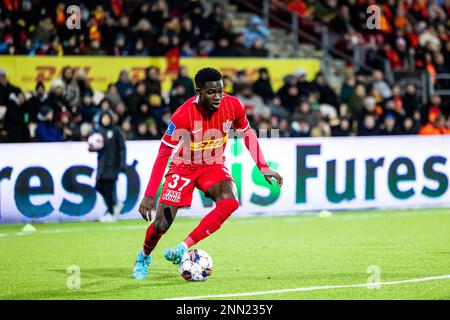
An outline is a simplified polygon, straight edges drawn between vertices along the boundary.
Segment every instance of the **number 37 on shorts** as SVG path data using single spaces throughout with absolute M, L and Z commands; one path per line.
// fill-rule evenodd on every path
M 224 180 L 233 180 L 226 167 L 222 166 L 212 166 L 193 171 L 189 170 L 177 169 L 175 168 L 170 170 L 165 176 L 165 180 L 159 202 L 181 207 L 186 206 L 190 206 L 192 201 L 192 195 L 195 187 L 204 192 L 217 183 Z

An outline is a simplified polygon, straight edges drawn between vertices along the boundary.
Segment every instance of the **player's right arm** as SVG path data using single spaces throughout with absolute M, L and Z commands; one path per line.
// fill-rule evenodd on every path
M 182 122 L 179 116 L 175 113 L 171 120 L 165 133 L 161 141 L 157 157 L 153 166 L 152 172 L 143 198 L 139 207 L 139 211 L 144 220 L 149 221 L 153 220 L 151 212 L 156 209 L 156 205 L 155 200 L 158 189 L 161 182 L 169 159 L 174 149 L 178 148 L 178 141 L 175 140 L 176 136 L 174 131 L 182 126 Z

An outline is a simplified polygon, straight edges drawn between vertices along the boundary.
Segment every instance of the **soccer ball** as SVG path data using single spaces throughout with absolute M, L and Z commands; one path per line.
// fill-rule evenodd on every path
M 99 133 L 93 133 L 93 134 L 89 136 L 87 141 L 88 143 L 88 149 L 91 151 L 98 151 L 104 148 L 104 140 L 103 136 Z
M 185 280 L 198 282 L 199 281 L 205 281 L 211 275 L 213 268 L 213 262 L 211 257 L 205 251 L 198 249 L 192 249 L 184 253 L 182 260 L 178 267 L 179 273 Z

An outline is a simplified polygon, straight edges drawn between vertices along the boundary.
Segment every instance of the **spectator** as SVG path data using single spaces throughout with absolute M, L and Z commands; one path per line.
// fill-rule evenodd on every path
M 410 117 L 405 117 L 402 123 L 401 134 L 406 135 L 415 135 L 419 132 L 420 128 L 419 123 L 415 121 Z
M 204 21 L 201 26 L 201 31 L 204 35 L 205 38 L 210 39 L 214 38 L 214 37 L 219 30 L 222 24 L 223 20 L 225 20 L 225 10 L 224 6 L 220 3 L 214 3 L 212 12 L 211 13 Z
M 263 24 L 263 22 L 261 18 L 257 16 L 252 16 L 249 21 L 248 26 L 244 31 L 244 36 L 247 48 L 251 48 L 254 43 L 257 39 L 261 40 L 263 44 L 264 44 L 270 34 L 270 32 Z
M 92 88 L 88 82 L 86 77 L 86 73 L 83 69 L 78 69 L 75 75 L 75 81 L 77 82 L 79 89 L 81 98 L 88 94 L 92 96 L 94 95 L 94 92 Z
M 132 54 L 134 56 L 147 56 L 149 55 L 149 51 L 147 47 L 145 46 L 144 41 L 142 38 L 137 38 L 135 42 L 133 47 Z M 149 20 L 145 20 L 143 21 L 147 21 Z
M 114 46 L 112 50 L 111 55 L 116 56 L 127 56 L 129 55 L 131 50 L 129 44 L 130 43 L 127 43 L 126 37 L 123 33 L 119 33 L 116 37 L 114 42 Z
M 98 190 L 103 197 L 107 208 L 107 213 L 99 220 L 102 222 L 115 222 L 123 207 L 123 204 L 118 202 L 115 193 L 115 187 L 119 173 L 125 171 L 126 161 L 126 148 L 124 136 L 120 128 L 113 124 L 113 118 L 111 112 L 107 111 L 101 113 L 100 118 L 100 125 L 97 131 L 103 136 L 104 142 L 104 147 L 98 151 L 98 160 L 96 180 L 96 190 Z
M 234 37 L 234 41 L 232 45 L 233 51 L 235 56 L 238 57 L 246 57 L 250 56 L 250 51 L 246 44 L 244 33 L 239 33 Z
M 374 136 L 379 134 L 379 130 L 376 124 L 376 117 L 372 114 L 366 114 L 363 119 L 363 121 L 359 123 L 358 131 L 358 135 L 361 136 Z
M 310 137 L 311 135 L 311 130 L 310 125 L 309 125 L 307 120 L 303 118 L 301 118 L 297 121 L 293 121 L 291 125 L 292 130 L 291 133 L 291 137 Z
M 91 41 L 90 42 L 89 47 L 87 51 L 87 55 L 92 56 L 103 56 L 105 55 L 105 51 L 101 48 L 99 40 L 93 40 Z
M 37 115 L 40 109 L 48 97 L 48 95 L 45 89 L 43 82 L 39 81 L 38 81 L 35 87 L 35 91 L 29 99 L 28 102 L 28 109 L 30 120 L 30 122 L 37 123 Z
M 129 112 L 128 112 L 126 104 L 122 101 L 121 101 L 117 103 L 117 104 L 114 108 L 114 113 L 117 117 L 117 121 L 114 122 L 120 126 L 123 122 L 126 119 L 130 116 Z
M 36 136 L 39 142 L 60 142 L 64 141 L 64 138 L 58 127 L 56 125 L 54 121 L 54 113 L 53 108 L 47 105 L 43 105 L 40 110 L 38 114 L 38 123 L 36 131 Z
M 128 70 L 124 69 L 122 69 L 119 75 L 119 78 L 115 85 L 122 100 L 127 99 L 125 98 L 131 94 L 132 94 L 134 87 L 131 81 Z
M 77 82 L 74 79 L 73 69 L 69 66 L 63 67 L 62 74 L 63 90 L 64 94 L 63 95 L 66 101 L 69 103 L 71 112 L 75 112 L 76 109 L 79 108 L 81 101 L 80 89 Z
M 163 136 L 159 133 L 158 128 L 156 121 L 152 118 L 151 118 L 147 120 L 147 122 L 148 138 L 151 140 L 160 140 L 162 137 Z
M 425 125 L 421 127 L 418 133 L 420 135 L 440 135 L 445 133 L 445 119 L 441 113 L 437 112 L 430 112 L 428 119 L 428 121 Z
M 266 112 L 270 112 L 270 109 L 265 105 L 263 100 L 258 96 L 253 94 L 252 90 L 250 86 L 251 85 L 247 85 L 242 88 L 241 93 L 236 95 L 242 102 L 245 108 L 248 109 L 252 110 L 252 114 L 255 115 L 261 116 L 262 115 Z
M 316 126 L 312 128 L 311 132 L 311 136 L 314 137 L 330 137 L 331 135 L 331 129 L 329 125 L 325 120 L 321 118 L 318 122 Z
M 125 140 L 132 140 L 134 136 L 133 134 L 131 122 L 130 116 L 122 122 L 121 128 L 124 135 Z
M 64 94 L 64 84 L 61 79 L 57 79 L 53 82 L 52 87 L 47 100 L 45 100 L 44 104 L 52 108 L 53 114 L 57 116 L 62 112 L 67 111 L 71 111 L 71 106 L 69 102 L 65 99 Z
M 316 76 L 314 81 L 311 85 L 312 92 L 313 91 L 317 91 L 319 94 L 319 103 L 321 103 L 328 104 L 333 106 L 337 109 L 339 102 L 337 95 L 335 94 L 333 90 L 326 82 L 325 76 L 322 72 L 318 72 Z
M 133 137 L 133 140 L 149 140 L 150 138 L 150 137 L 147 130 L 147 125 L 145 121 L 144 120 L 140 120 L 137 124 L 136 127 L 136 131 Z
M 234 51 L 230 45 L 229 39 L 226 37 L 222 37 L 217 40 L 215 44 L 214 48 L 209 54 L 209 56 L 214 57 L 230 57 L 234 56 Z
M 351 73 L 346 76 L 345 81 L 342 87 L 340 95 L 340 101 L 344 103 L 348 103 L 352 94 L 353 94 L 356 84 L 356 79 L 355 74 Z
M 306 76 L 307 76 L 306 72 L 304 68 L 299 68 L 295 71 L 294 76 L 295 82 L 298 89 L 298 95 L 300 99 L 306 99 L 309 95 L 311 91 L 313 91 L 312 85 L 307 81 Z
M 59 117 L 60 118 L 59 123 L 60 121 L 64 141 L 81 141 L 81 133 L 80 128 L 76 122 L 72 119 L 71 115 L 67 110 L 66 112 L 62 112 Z
M 255 94 L 259 96 L 263 99 L 265 103 L 268 103 L 274 96 L 274 94 L 270 80 L 269 73 L 267 69 L 268 68 L 260 68 L 258 71 L 259 76 L 257 80 L 252 84 L 252 89 Z
M 302 119 L 306 120 L 311 128 L 317 125 L 320 116 L 319 116 L 311 110 L 311 107 L 308 101 L 304 101 L 299 103 L 298 109 L 293 113 L 292 120 L 298 120 Z
M 161 34 L 157 39 L 156 43 L 157 44 L 151 47 L 149 52 L 151 56 L 165 56 L 165 54 L 169 51 L 170 47 L 170 39 L 168 35 L 166 34 Z
M 159 68 L 155 67 L 150 67 L 146 69 L 146 76 L 143 82 L 145 82 L 144 83 L 146 87 L 146 94 L 147 96 L 154 95 L 161 96 L 161 85 L 159 77 Z
M 284 85 L 279 89 L 277 94 L 281 100 L 281 105 L 285 107 L 287 111 L 291 114 L 298 105 L 300 101 L 299 92 L 297 85 L 297 82 L 294 76 L 291 75 L 284 78 Z
M 275 116 L 280 119 L 288 119 L 289 115 L 289 114 L 286 109 L 281 104 L 281 100 L 278 96 L 274 96 L 274 97 L 270 102 L 269 100 L 268 106 L 272 115 Z
M 366 90 L 363 84 L 357 84 L 354 91 L 350 97 L 348 104 L 349 114 L 353 119 L 358 119 L 359 115 L 364 108 L 364 100 L 366 96 Z
M 20 92 L 20 89 L 11 84 L 8 80 L 7 77 L 6 71 L 2 68 L 0 68 L 0 105 L 7 105 L 9 100 L 10 94 L 12 93 L 16 94 Z
M 104 98 L 109 100 L 111 103 L 112 107 L 115 107 L 118 103 L 122 101 L 122 97 L 120 93 L 116 84 L 109 84 L 107 90 L 106 94 L 105 94 Z M 129 87 L 127 84 L 128 89 L 125 90 L 128 92 L 129 92 Z M 129 95 L 125 96 L 128 97 Z M 133 90 L 134 92 L 134 87 Z
M 149 105 L 147 102 L 143 101 L 139 104 L 138 108 L 137 113 L 135 117 L 133 117 L 133 124 L 136 129 L 137 127 L 137 126 L 140 122 L 145 121 L 152 116 Z
M 406 87 L 406 91 L 402 99 L 403 105 L 405 112 L 408 117 L 412 117 L 415 111 L 421 109 L 421 104 L 419 98 L 416 94 L 416 88 L 414 84 L 412 83 L 408 83 Z
M 239 69 L 236 73 L 235 78 L 233 82 L 233 94 L 236 95 L 241 92 L 242 89 L 250 84 L 249 78 L 246 70 L 244 69 L 240 70 Z
M 372 75 L 373 79 L 372 86 L 378 90 L 381 94 L 382 98 L 386 100 L 392 97 L 392 93 L 391 89 L 389 85 L 384 79 L 383 73 L 379 70 L 375 70 Z
M 180 83 L 179 82 L 172 90 L 170 96 L 169 111 L 173 114 L 179 106 L 180 107 L 188 98 L 185 91 L 185 87 Z
M 145 83 L 143 81 L 139 82 L 138 82 L 132 94 L 128 96 L 126 100 L 127 102 L 129 112 L 133 118 L 136 116 L 138 112 L 138 108 L 140 103 L 149 101 L 148 100 L 148 96 L 146 92 L 146 87 Z
M 193 82 L 191 78 L 188 76 L 187 67 L 183 66 L 180 66 L 178 76 L 173 82 L 172 85 L 172 91 L 177 85 L 182 85 L 184 88 L 185 94 L 186 99 L 195 95 L 195 87 Z
M 343 137 L 349 136 L 352 134 L 351 129 L 351 122 L 349 118 L 344 117 L 339 120 L 338 119 L 338 124 L 331 127 L 331 134 L 332 136 Z
M 7 110 L 5 115 L 5 119 L 6 129 L 8 133 L 8 142 L 30 142 L 30 134 L 28 126 L 29 119 L 27 103 L 24 93 L 20 92 L 16 94 L 12 93 L 9 101 L 7 106 Z
M 291 131 L 290 125 L 287 119 L 284 119 L 282 118 L 279 123 L 279 137 L 282 138 L 290 137 L 291 135 L 290 131 Z
M 379 134 L 382 135 L 397 135 L 401 134 L 401 132 L 397 126 L 396 119 L 395 115 L 392 113 L 387 113 L 384 118 L 383 122 L 380 126 L 380 130 Z
M 250 56 L 257 57 L 268 57 L 269 53 L 269 51 L 263 47 L 264 45 L 263 41 L 260 39 L 255 39 L 253 43 L 250 48 Z
M 99 110 L 97 106 L 93 103 L 92 96 L 87 93 L 83 97 L 82 104 L 80 108 L 80 112 L 82 117 L 82 121 L 85 122 L 92 123 L 95 115 Z

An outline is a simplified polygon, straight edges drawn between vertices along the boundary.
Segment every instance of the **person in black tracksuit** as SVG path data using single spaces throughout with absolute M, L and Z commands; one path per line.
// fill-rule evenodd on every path
M 115 192 L 115 187 L 119 173 L 125 171 L 126 152 L 125 139 L 122 130 L 117 126 L 113 124 L 112 114 L 107 111 L 100 113 L 99 122 L 99 127 L 97 131 L 104 137 L 104 147 L 98 151 L 98 163 L 96 181 L 96 190 L 98 190 L 103 197 L 107 206 L 106 221 L 110 222 L 121 212 L 115 212 L 114 208 L 117 202 Z

